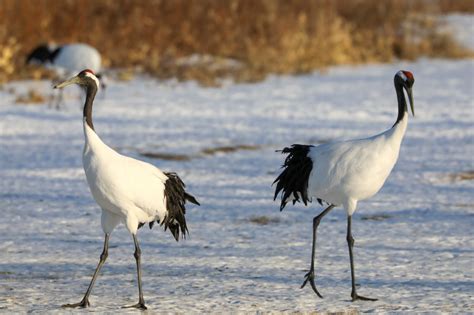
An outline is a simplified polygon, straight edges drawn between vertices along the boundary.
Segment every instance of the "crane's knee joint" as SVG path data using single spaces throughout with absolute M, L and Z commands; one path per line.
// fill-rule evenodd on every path
M 348 244 L 352 247 L 353 247 L 355 242 L 354 237 L 353 239 L 352 235 L 348 234 L 350 235 L 347 235 L 347 239 L 346 237 Z
M 137 248 L 134 253 L 134 255 L 135 259 L 139 260 L 141 255 L 141 250 L 138 248 Z
M 104 251 L 100 256 L 100 260 L 103 261 L 105 261 L 106 260 L 108 256 L 108 252 L 106 251 Z
M 318 226 L 320 224 L 321 220 L 321 216 L 317 216 L 313 218 L 313 224 L 314 226 Z

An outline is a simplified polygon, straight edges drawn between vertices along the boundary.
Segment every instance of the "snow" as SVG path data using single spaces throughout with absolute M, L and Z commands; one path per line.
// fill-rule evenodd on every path
M 455 36 L 455 38 L 465 46 L 471 49 L 474 49 L 474 15 L 468 14 L 449 14 L 443 19 L 446 23 L 446 30 Z
M 127 82 L 111 82 L 106 95 L 99 95 L 94 107 L 94 126 L 103 140 L 121 153 L 150 162 L 166 171 L 176 171 L 201 203 L 201 207 L 190 205 L 186 214 L 191 237 L 176 243 L 170 234 L 155 226 L 151 231 L 145 227 L 139 231 L 142 253 L 144 295 L 150 312 L 213 313 L 276 311 L 283 312 L 474 312 L 474 244 L 472 228 L 474 221 L 474 143 L 474 66 L 472 60 L 447 61 L 423 59 L 413 63 L 401 62 L 392 64 L 331 68 L 327 74 L 270 77 L 262 83 L 229 85 L 219 88 L 204 88 L 192 83 L 163 82 L 144 77 Z M 59 112 L 44 105 L 16 105 L 14 95 L 34 88 L 50 94 L 49 82 L 11 82 L 0 91 L 0 258 L 0 312 L 65 312 L 59 305 L 79 301 L 85 292 L 103 246 L 99 211 L 88 190 L 81 162 L 83 135 L 79 92 L 71 87 L 66 94 L 66 108 Z M 272 182 L 278 173 L 284 157 L 275 151 L 293 143 L 318 143 L 334 139 L 370 136 L 391 127 L 396 118 L 396 99 L 392 76 L 400 69 L 412 71 L 415 77 L 414 93 L 416 118 L 411 117 L 398 162 L 384 187 L 375 197 L 359 203 L 353 222 L 356 270 L 360 295 L 379 298 L 377 302 L 350 302 L 350 269 L 346 239 L 346 213 L 339 207 L 322 220 L 318 233 L 316 284 L 325 299 L 318 299 L 309 287 L 299 289 L 310 263 L 312 218 L 322 209 L 318 204 L 289 206 L 280 214 L 278 201 L 273 201 Z M 119 308 L 124 305 L 135 303 L 138 298 L 132 238 L 122 225 L 111 235 L 109 257 L 92 293 L 90 312 L 135 312 Z M 163 160 L 144 157 L 140 153 L 186 154 L 187 160 Z M 231 152 L 221 148 L 239 145 L 255 146 Z M 263 216 L 269 219 L 268 225 L 254 223 Z

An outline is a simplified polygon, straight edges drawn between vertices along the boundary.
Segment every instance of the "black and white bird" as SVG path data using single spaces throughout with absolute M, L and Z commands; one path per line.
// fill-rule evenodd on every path
M 369 138 L 328 143 L 316 146 L 295 144 L 282 150 L 282 154 L 288 154 L 282 167 L 284 171 L 275 179 L 276 187 L 274 199 L 281 193 L 281 201 L 280 210 L 283 210 L 287 203 L 301 201 L 306 205 L 315 197 L 321 205 L 324 200 L 329 206 L 313 219 L 313 233 L 311 265 L 303 283 L 301 289 L 309 282 L 315 293 L 322 298 L 315 284 L 314 266 L 315 258 L 317 228 L 322 218 L 335 207 L 342 206 L 347 212 L 347 239 L 349 251 L 352 285 L 351 300 L 377 300 L 358 295 L 356 291 L 353 251 L 354 240 L 351 231 L 352 216 L 356 209 L 358 201 L 372 197 L 380 190 L 397 161 L 401 144 L 407 127 L 408 117 L 407 103 L 403 92 L 404 88 L 409 98 L 411 110 L 414 116 L 414 108 L 412 92 L 414 77 L 410 71 L 398 71 L 394 78 L 394 83 L 398 101 L 398 114 L 396 122 L 390 129 Z
M 42 44 L 37 47 L 27 56 L 26 63 L 43 66 L 54 71 L 60 80 L 62 80 L 75 74 L 84 69 L 92 69 L 101 82 L 102 88 L 103 90 L 105 88 L 104 77 L 101 73 L 102 69 L 102 63 L 101 56 L 97 49 L 89 45 L 81 43 L 73 43 L 59 46 L 51 44 Z M 56 107 L 58 107 L 62 101 L 62 93 L 60 93 L 56 100 Z
M 84 69 L 90 69 L 96 73 L 100 73 L 101 69 L 101 56 L 97 49 L 89 45 L 81 43 L 73 43 L 65 45 L 57 46 L 50 44 L 42 44 L 37 47 L 27 56 L 27 64 L 36 64 L 54 68 L 57 71 L 61 72 L 61 75 L 70 75 L 78 72 Z
M 101 224 L 105 235 L 104 246 L 99 263 L 84 297 L 81 302 L 74 304 L 66 304 L 65 307 L 89 307 L 89 298 L 92 288 L 100 270 L 108 255 L 108 244 L 110 235 L 118 224 L 123 223 L 132 235 L 135 247 L 134 255 L 136 260 L 139 295 L 139 302 L 134 307 L 141 309 L 146 309 L 142 291 L 140 259 L 141 253 L 137 237 L 137 231 L 142 225 L 149 223 L 150 230 L 155 222 L 170 230 L 177 242 L 181 233 L 184 238 L 188 231 L 185 216 L 185 203 L 189 202 L 199 205 L 196 199 L 185 191 L 185 185 L 176 173 L 166 173 L 148 163 L 121 155 L 105 144 L 96 133 L 94 127 L 92 119 L 92 111 L 93 101 L 99 87 L 99 81 L 92 70 L 87 69 L 68 80 L 55 86 L 55 88 L 61 88 L 73 84 L 77 84 L 85 88 L 86 98 L 83 113 L 83 126 L 85 141 L 82 159 L 87 181 L 91 192 L 95 200 L 102 210 Z

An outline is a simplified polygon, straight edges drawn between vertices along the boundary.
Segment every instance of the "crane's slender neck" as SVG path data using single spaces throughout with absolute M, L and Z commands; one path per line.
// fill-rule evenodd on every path
M 406 111 L 407 113 L 407 105 L 405 97 L 403 90 L 403 85 L 395 79 L 395 87 L 397 95 L 398 105 L 398 114 L 397 119 L 394 125 L 394 126 L 397 125 L 404 117 Z
M 83 111 L 83 117 L 85 118 L 86 122 L 91 129 L 94 130 L 94 128 L 92 118 L 92 111 L 93 103 L 95 96 L 97 92 L 97 86 L 94 84 L 88 84 L 86 87 L 86 98 Z

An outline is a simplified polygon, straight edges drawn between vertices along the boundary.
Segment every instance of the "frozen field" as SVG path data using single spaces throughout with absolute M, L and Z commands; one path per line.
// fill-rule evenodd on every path
M 177 171 L 203 206 L 188 208 L 189 239 L 178 243 L 159 228 L 140 230 L 143 258 L 145 297 L 151 312 L 292 311 L 474 311 L 474 247 L 472 227 L 474 220 L 473 144 L 474 128 L 473 62 L 468 61 L 423 60 L 415 63 L 337 68 L 324 75 L 317 74 L 295 77 L 273 77 L 259 84 L 231 85 L 218 89 L 201 88 L 192 83 L 178 84 L 142 78 L 126 83 L 115 82 L 95 103 L 95 128 L 106 143 L 123 153 L 146 160 L 165 170 Z M 0 116 L 0 208 L 2 212 L 0 242 L 0 311 L 61 311 L 60 304 L 79 301 L 87 286 L 101 251 L 103 238 L 100 226 L 100 213 L 88 190 L 81 164 L 83 138 L 79 94 L 74 88 L 67 93 L 67 108 L 59 112 L 44 106 L 25 106 L 14 104 L 15 95 L 33 86 L 47 94 L 50 86 L 45 82 L 9 84 L 1 93 Z M 325 299 L 318 299 L 309 288 L 299 289 L 310 260 L 312 217 L 321 210 L 319 205 L 289 207 L 281 214 L 272 198 L 272 184 L 284 157 L 273 151 L 291 143 L 316 143 L 337 138 L 351 138 L 371 135 L 390 127 L 396 118 L 396 99 L 391 78 L 398 69 L 412 69 L 416 79 L 414 88 L 416 117 L 410 120 L 398 163 L 382 191 L 370 200 L 361 202 L 355 215 L 356 265 L 360 293 L 379 298 L 378 302 L 350 302 L 350 268 L 345 238 L 346 216 L 342 209 L 334 210 L 320 226 L 317 263 L 317 283 Z M 137 300 L 132 240 L 122 225 L 112 236 L 110 255 L 91 297 L 92 311 L 112 311 Z M 182 161 L 146 158 L 143 153 L 181 155 Z M 221 148 L 242 145 L 243 149 L 232 152 Z M 266 217 L 269 223 L 262 225 L 256 217 Z
M 421 60 L 413 63 L 333 68 L 328 73 L 291 77 L 272 77 L 258 84 L 225 85 L 221 88 L 202 88 L 193 83 L 162 82 L 139 77 L 129 82 L 112 82 L 106 94 L 98 96 L 94 110 L 95 128 L 104 141 L 121 153 L 145 160 L 165 170 L 178 172 L 202 206 L 189 206 L 187 216 L 190 238 L 176 243 L 169 232 L 143 227 L 140 232 L 145 300 L 151 313 L 295 311 L 310 312 L 474 312 L 474 70 L 473 61 Z M 68 89 L 65 109 L 58 111 L 43 105 L 17 105 L 15 97 L 33 87 L 45 95 L 50 93 L 49 82 L 16 82 L 3 86 L 0 95 L 0 312 L 64 312 L 59 305 L 79 301 L 83 296 L 102 249 L 103 240 L 99 209 L 90 194 L 83 172 L 81 158 L 83 142 L 81 102 L 78 89 Z M 312 218 L 323 209 L 318 204 L 290 206 L 280 213 L 278 202 L 273 202 L 272 183 L 284 158 L 275 150 L 294 143 L 317 143 L 340 138 L 366 137 L 390 128 L 396 119 L 397 108 L 392 76 L 400 69 L 413 71 L 415 78 L 414 92 L 416 117 L 411 117 L 398 162 L 382 190 L 372 199 L 360 202 L 353 223 L 356 269 L 360 294 L 380 299 L 376 302 L 350 302 L 351 281 L 346 236 L 346 214 L 341 207 L 324 218 L 319 230 L 316 270 L 317 284 L 325 299 L 318 299 L 309 287 L 299 288 L 310 263 Z M 91 295 L 91 312 L 126 312 L 120 306 L 135 303 L 138 297 L 132 239 L 121 225 L 112 235 L 108 259 Z

